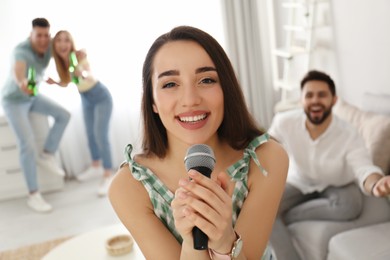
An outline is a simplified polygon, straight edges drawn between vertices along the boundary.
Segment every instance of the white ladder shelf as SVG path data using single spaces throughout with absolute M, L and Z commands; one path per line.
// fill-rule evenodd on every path
M 313 52 L 316 50 L 315 45 L 315 34 L 317 29 L 329 26 L 325 24 L 318 24 L 317 16 L 320 3 L 329 3 L 329 0 L 286 0 L 282 1 L 281 6 L 282 10 L 287 10 L 282 12 L 283 17 L 287 18 L 287 22 L 282 27 L 284 46 L 280 48 L 277 43 L 275 20 L 275 0 L 268 0 L 268 6 L 270 33 L 270 37 L 272 52 L 272 59 L 273 87 L 277 90 L 281 90 L 281 99 L 274 110 L 284 110 L 296 105 L 298 98 L 300 77 L 298 78 L 312 68 L 313 64 Z M 297 72 L 297 66 L 299 69 L 300 73 Z

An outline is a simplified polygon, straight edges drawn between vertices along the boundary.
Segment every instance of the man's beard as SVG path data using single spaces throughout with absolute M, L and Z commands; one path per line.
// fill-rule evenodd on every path
M 328 108 L 330 109 L 325 109 L 323 113 L 322 117 L 311 117 L 310 113 L 310 109 L 306 110 L 305 109 L 305 114 L 306 114 L 308 119 L 311 123 L 315 125 L 319 125 L 321 124 L 328 118 L 332 111 L 332 107 Z

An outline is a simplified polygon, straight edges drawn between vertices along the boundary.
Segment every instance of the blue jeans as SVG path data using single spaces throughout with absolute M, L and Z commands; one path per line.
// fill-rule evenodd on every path
M 18 140 L 18 145 L 20 152 L 20 162 L 27 184 L 30 193 L 38 190 L 36 162 L 37 155 L 35 141 L 32 126 L 29 119 L 29 113 L 32 112 L 54 117 L 54 123 L 49 132 L 44 144 L 44 151 L 54 154 L 57 150 L 62 136 L 70 118 L 70 113 L 62 107 L 53 101 L 42 95 L 38 95 L 30 98 L 27 102 L 14 102 L 7 100 L 2 100 L 2 105 L 10 125 L 14 131 Z
M 109 140 L 109 130 L 110 122 L 113 106 L 112 98 L 110 93 L 106 87 L 98 81 L 95 86 L 88 91 L 80 93 L 82 102 L 83 112 L 87 135 L 89 148 L 91 154 L 92 160 L 96 161 L 101 159 L 104 169 L 110 170 L 112 167 L 111 148 Z

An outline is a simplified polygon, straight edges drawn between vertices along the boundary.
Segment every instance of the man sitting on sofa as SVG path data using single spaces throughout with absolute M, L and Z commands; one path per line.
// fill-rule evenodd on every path
M 390 176 L 385 176 L 380 168 L 374 165 L 363 140 L 355 128 L 332 113 L 332 108 L 335 104 L 337 99 L 334 81 L 325 73 L 313 70 L 308 72 L 301 82 L 301 101 L 303 109 L 298 109 L 277 113 L 268 132 L 284 146 L 289 155 L 290 163 L 285 191 L 280 206 L 278 216 L 275 222 L 270 240 L 278 260 L 289 260 L 300 259 L 291 241 L 287 226 L 294 222 L 308 220 L 350 220 L 355 218 L 360 214 L 362 207 L 362 196 L 359 188 L 367 195 L 381 197 L 390 194 Z

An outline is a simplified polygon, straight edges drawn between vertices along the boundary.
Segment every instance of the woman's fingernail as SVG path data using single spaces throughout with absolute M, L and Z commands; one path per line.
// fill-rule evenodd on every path
M 179 192 L 178 195 L 179 198 L 184 199 L 187 197 L 187 194 L 183 192 Z
M 183 211 L 183 212 L 185 216 L 189 216 L 191 213 L 189 209 L 188 208 L 184 208 Z
M 180 179 L 179 182 L 180 185 L 184 185 L 183 186 L 188 184 L 190 182 L 186 179 Z
M 194 177 L 198 174 L 197 173 L 195 170 L 191 170 L 188 172 L 189 176 Z

